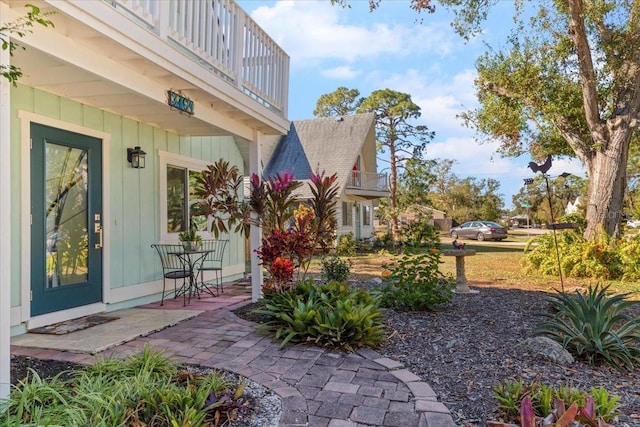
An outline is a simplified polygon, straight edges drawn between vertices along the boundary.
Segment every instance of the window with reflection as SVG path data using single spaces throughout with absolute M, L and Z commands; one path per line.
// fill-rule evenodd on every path
M 191 170 L 187 167 L 171 165 L 167 165 L 166 171 L 167 221 L 166 233 L 178 233 L 189 229 L 191 225 L 197 230 L 206 230 L 206 216 L 199 214 L 197 208 L 199 201 L 195 195 L 194 189 L 196 184 L 197 177 L 201 175 L 200 171 Z
M 45 180 L 46 212 L 46 264 L 47 286 L 49 288 L 86 282 L 88 273 L 87 261 L 88 251 L 88 174 L 87 150 L 47 142 L 45 146 L 46 150 Z
M 365 204 L 362 207 L 363 216 L 362 220 L 362 224 L 367 226 L 372 224 L 371 223 L 371 206 Z
M 352 226 L 353 224 L 353 219 L 352 210 L 353 204 L 349 202 L 344 202 L 343 200 L 342 205 L 342 225 L 345 226 Z

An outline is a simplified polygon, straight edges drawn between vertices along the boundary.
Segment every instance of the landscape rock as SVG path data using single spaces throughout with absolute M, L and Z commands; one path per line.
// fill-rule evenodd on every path
M 557 363 L 564 366 L 574 364 L 574 358 L 561 344 L 546 337 L 533 337 L 527 339 L 518 346 L 521 351 L 527 354 Z

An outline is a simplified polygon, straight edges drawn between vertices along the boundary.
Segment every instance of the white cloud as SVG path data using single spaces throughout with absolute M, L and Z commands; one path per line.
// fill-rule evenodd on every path
M 330 69 L 327 69 L 320 72 L 321 76 L 333 79 L 351 80 L 361 74 L 361 71 L 353 69 L 352 67 L 346 66 L 341 66 Z
M 453 137 L 428 144 L 426 157 L 430 159 L 451 159 L 456 161 L 453 172 L 460 177 L 474 176 L 480 179 L 486 179 L 488 178 L 499 179 L 513 175 L 518 168 L 517 160 L 502 158 L 494 154 L 498 144 L 486 143 L 488 144 L 479 144 L 471 137 Z
M 473 131 L 463 126 L 462 120 L 456 116 L 477 105 L 473 84 L 476 74 L 473 70 L 466 70 L 450 75 L 440 72 L 435 73 L 430 69 L 425 70 L 409 69 L 402 73 L 394 73 L 383 79 L 378 75 L 377 87 L 388 88 L 410 94 L 414 103 L 421 107 L 421 117 L 418 121 L 436 132 L 436 138 L 444 138 L 452 136 L 472 136 Z M 370 75 L 367 84 L 371 84 L 372 77 Z
M 496 152 L 498 143 L 479 144 L 474 139 L 474 131 L 465 127 L 457 115 L 478 106 L 474 84 L 476 73 L 474 66 L 475 59 L 486 49 L 484 42 L 504 41 L 508 29 L 504 22 L 511 15 L 505 14 L 493 18 L 494 28 L 465 45 L 449 26 L 450 15 L 444 10 L 424 18 L 423 24 L 415 24 L 417 14 L 409 8 L 408 2 L 384 1 L 380 9 L 372 13 L 367 12 L 368 1 L 351 0 L 352 10 L 330 5 L 328 0 L 269 1 L 267 6 L 255 6 L 267 1 L 238 0 L 239 5 L 251 11 L 251 17 L 291 56 L 291 99 L 289 114 L 292 119 L 309 118 L 319 96 L 342 86 L 359 89 L 362 96 L 367 96 L 374 90 L 387 88 L 410 94 L 414 102 L 422 108 L 420 122 L 436 132 L 436 139 L 427 146 L 427 157 L 458 160 L 454 172 L 461 177 L 473 176 L 482 179 L 499 179 L 506 206 L 511 206 L 511 198 L 522 186 L 522 178 L 534 176 L 526 166 L 530 158 L 501 158 Z M 550 175 L 568 172 L 583 176 L 582 169 L 578 162 L 565 159 L 555 159 Z
M 293 66 L 312 66 L 324 60 L 330 59 L 346 61 L 350 63 L 361 60 L 374 59 L 383 56 L 405 56 L 429 53 L 444 56 L 450 54 L 458 41 L 448 25 L 437 23 L 419 25 L 409 21 L 407 25 L 395 23 L 379 23 L 386 18 L 383 13 L 374 13 L 367 15 L 366 23 L 361 20 L 357 25 L 347 23 L 347 16 L 349 9 L 333 6 L 326 0 L 313 1 L 278 1 L 272 7 L 262 6 L 253 10 L 252 17 L 290 56 Z M 404 3 L 402 7 L 409 8 Z

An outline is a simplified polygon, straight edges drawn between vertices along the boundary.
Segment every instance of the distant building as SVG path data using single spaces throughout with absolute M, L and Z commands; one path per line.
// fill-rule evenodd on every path
M 531 225 L 529 216 L 526 214 L 520 214 L 509 218 L 509 226 L 514 227 L 526 227 L 530 225 Z
M 574 202 L 570 202 L 568 203 L 566 208 L 565 209 L 565 214 L 569 215 L 570 214 L 577 213 L 581 203 L 580 198 L 580 196 L 576 197 L 576 198 Z
M 416 205 L 408 208 L 400 213 L 398 217 L 399 223 L 401 229 L 412 222 L 420 218 L 425 217 L 429 218 L 429 224 L 434 226 L 441 231 L 448 232 L 452 227 L 452 219 L 447 217 L 446 212 L 427 206 Z

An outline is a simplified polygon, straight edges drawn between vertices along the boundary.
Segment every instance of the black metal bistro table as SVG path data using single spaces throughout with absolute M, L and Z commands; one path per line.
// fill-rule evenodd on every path
M 199 299 L 199 290 L 197 282 L 197 266 L 212 250 L 208 249 L 187 250 L 172 252 L 170 254 L 177 256 L 182 261 L 185 268 L 189 273 L 189 286 L 183 291 L 188 293 L 188 301 L 190 304 L 191 297 L 194 293 Z

